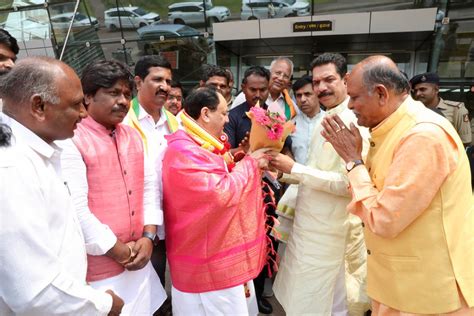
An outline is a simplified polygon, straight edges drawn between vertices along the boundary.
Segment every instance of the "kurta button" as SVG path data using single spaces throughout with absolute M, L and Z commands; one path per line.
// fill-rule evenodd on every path
M 370 255 L 371 253 L 371 252 L 368 248 L 367 250 L 367 254 Z
M 128 192 L 130 196 L 132 193 L 132 191 L 130 190 Z
M 132 231 L 131 236 L 134 237 L 135 233 L 135 232 Z
M 375 147 L 375 143 L 372 141 L 371 140 L 370 145 L 371 147 Z
M 127 173 L 126 169 L 125 171 L 124 169 L 124 175 L 128 174 Z
M 365 227 L 365 225 L 363 221 L 361 224 L 362 227 Z
M 135 212 L 133 211 L 132 210 L 131 215 L 134 216 Z

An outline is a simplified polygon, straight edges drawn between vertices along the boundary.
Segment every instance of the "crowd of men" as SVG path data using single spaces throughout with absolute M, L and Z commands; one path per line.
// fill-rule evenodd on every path
M 468 114 L 464 104 L 439 98 L 439 77 L 431 72 L 408 79 L 388 56 L 372 56 L 363 60 L 348 73 L 346 58 L 336 53 L 322 53 L 311 62 L 310 74 L 293 81 L 293 63 L 288 57 L 275 58 L 268 69 L 253 65 L 244 72 L 240 93 L 233 97 L 234 78 L 228 69 L 206 64 L 199 85 L 188 92 L 174 79 L 171 64 L 161 56 L 142 56 L 131 71 L 119 61 L 96 60 L 84 68 L 80 77 L 66 63 L 47 57 L 28 57 L 15 62 L 19 50 L 15 38 L 0 29 L 0 167 L 1 222 L 0 231 L 0 315 L 154 315 L 166 301 L 165 270 L 169 266 L 173 315 L 244 315 L 271 314 L 274 309 L 266 297 L 272 291 L 288 315 L 364 315 L 370 308 L 373 315 L 474 314 L 474 203 L 467 147 L 473 144 Z M 296 123 L 296 130 L 287 140 L 281 153 L 267 148 L 249 150 L 249 133 L 252 122 L 246 114 L 253 106 L 260 106 Z

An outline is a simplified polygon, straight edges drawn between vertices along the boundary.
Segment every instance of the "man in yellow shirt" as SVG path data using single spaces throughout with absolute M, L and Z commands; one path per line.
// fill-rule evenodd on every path
M 431 314 L 472 315 L 474 311 L 474 218 L 474 206 L 470 183 L 469 166 L 462 142 L 452 125 L 440 116 L 408 97 L 407 89 L 408 83 L 392 60 L 384 56 L 371 56 L 355 66 L 348 78 L 349 107 L 356 115 L 358 124 L 370 128 L 371 142 L 367 160 L 362 161 L 361 148 L 362 140 L 358 131 L 352 123 L 348 128 L 338 116 L 329 116 L 322 121 L 325 130 L 321 133 L 346 163 L 352 194 L 352 200 L 347 209 L 361 218 L 365 226 L 364 231 L 368 257 L 367 293 L 372 299 L 372 315 L 398 315 Z

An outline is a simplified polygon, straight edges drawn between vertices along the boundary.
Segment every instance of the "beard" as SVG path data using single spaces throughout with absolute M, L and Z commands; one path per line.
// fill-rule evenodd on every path
M 6 68 L 2 68 L 4 69 L 0 69 L 0 77 L 2 77 L 9 73 L 10 71 L 10 69 Z

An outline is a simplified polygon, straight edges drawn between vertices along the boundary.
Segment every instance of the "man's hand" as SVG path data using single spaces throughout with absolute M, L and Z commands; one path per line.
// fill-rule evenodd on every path
M 342 159 L 346 162 L 357 160 L 362 160 L 362 138 L 358 129 L 352 122 L 350 125 L 350 129 L 346 127 L 340 118 L 336 115 L 329 115 L 323 119 L 322 124 L 324 129 L 321 134 L 333 147 Z
M 112 306 L 110 312 L 107 314 L 110 316 L 116 316 L 121 314 L 122 309 L 124 305 L 124 301 L 111 290 L 110 289 L 108 290 L 104 291 L 112 296 Z
M 128 263 L 128 260 L 135 256 L 134 255 L 133 252 L 131 253 L 130 249 L 133 249 L 135 242 L 133 241 L 127 243 L 123 243 L 117 239 L 116 243 L 115 243 L 114 247 L 113 247 L 107 251 L 106 255 L 110 257 L 116 261 L 121 264 L 125 264 Z
M 132 271 L 141 269 L 147 264 L 151 257 L 153 249 L 153 243 L 149 238 L 143 237 L 136 241 L 134 246 L 132 249 L 133 253 L 136 254 L 129 263 L 125 264 L 124 267 L 128 270 Z
M 243 138 L 239 144 L 238 148 L 246 153 L 248 152 L 250 147 L 249 140 L 249 132 L 246 132 L 246 134 L 244 138 Z
M 249 152 L 250 157 L 255 158 L 253 159 L 257 160 L 259 168 L 262 169 L 267 169 L 269 164 L 269 157 L 266 153 L 270 150 L 267 148 L 262 148 L 250 153 Z
M 272 167 L 281 172 L 285 173 L 290 174 L 295 162 L 292 158 L 286 155 L 276 152 L 272 152 L 271 155 L 272 157 L 270 161 L 270 167 Z

